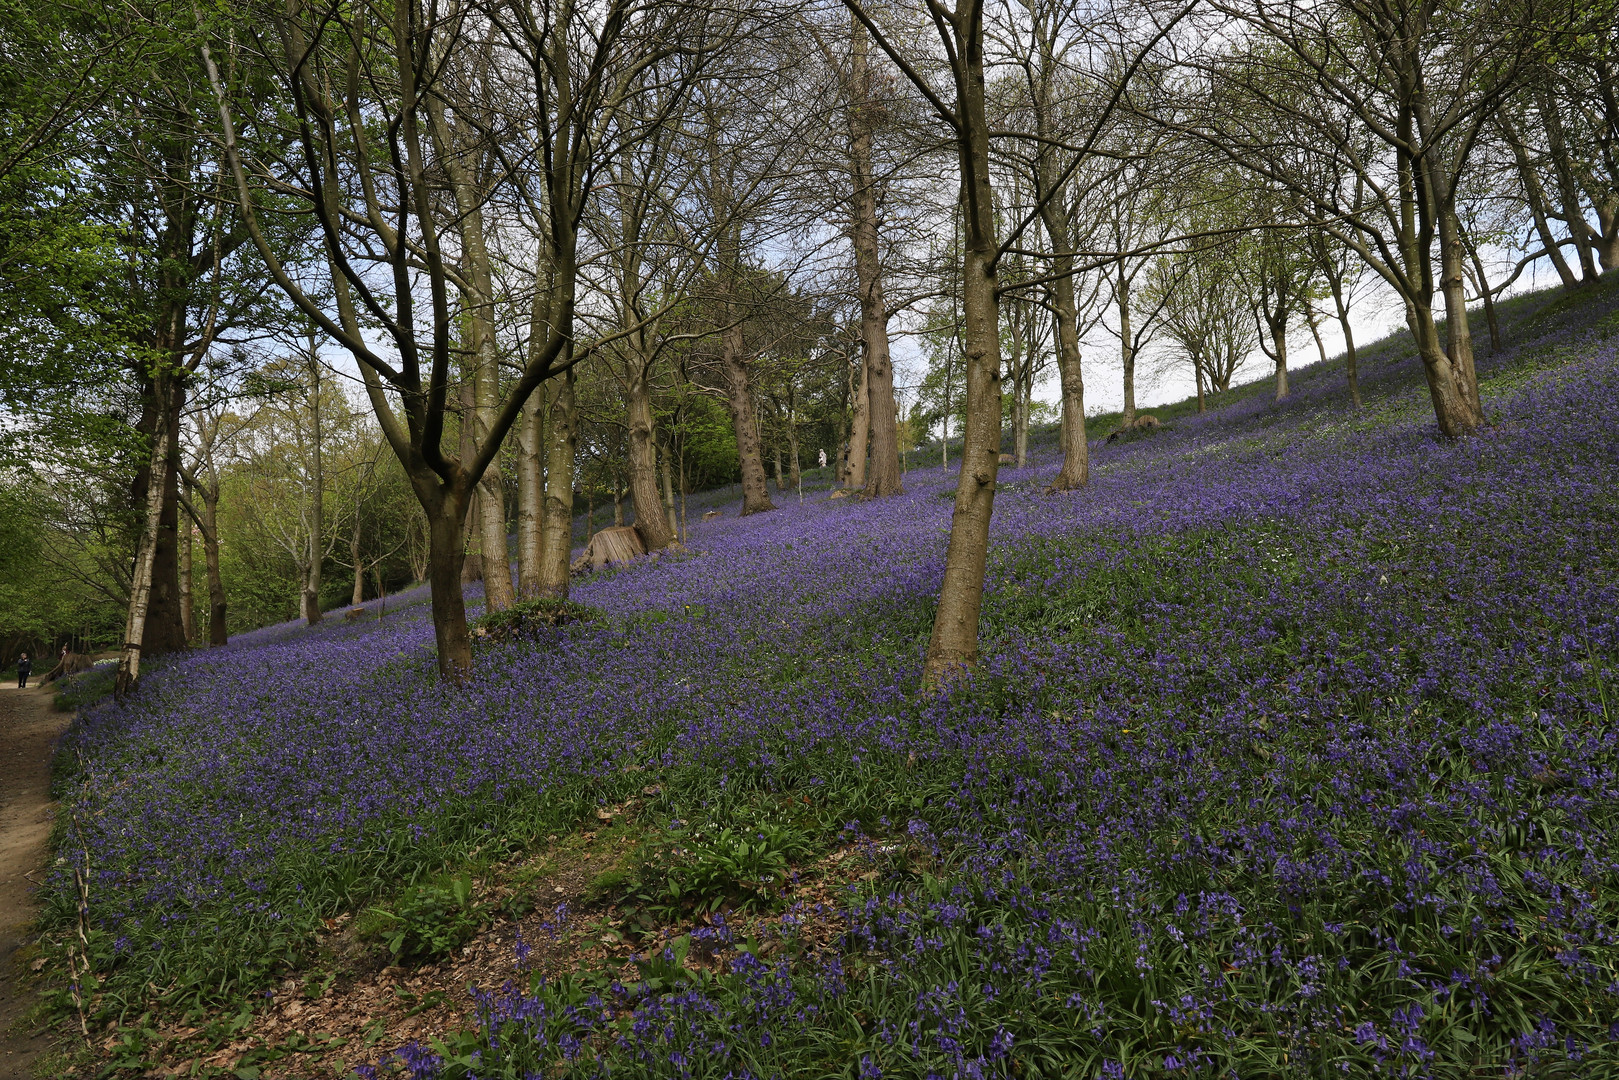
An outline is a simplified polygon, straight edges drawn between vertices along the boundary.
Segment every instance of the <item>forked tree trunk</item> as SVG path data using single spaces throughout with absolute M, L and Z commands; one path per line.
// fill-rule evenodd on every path
M 647 552 L 662 549 L 673 540 L 666 514 L 661 504 L 657 471 L 657 448 L 650 392 L 644 373 L 647 366 L 637 358 L 630 361 L 630 376 L 626 388 L 626 407 L 628 427 L 630 486 L 635 515 L 635 528 Z
M 727 391 L 727 403 L 732 415 L 741 467 L 743 503 L 739 516 L 775 509 L 769 497 L 744 350 L 745 346 L 741 326 L 731 325 L 722 334 L 722 363 Z
M 1441 343 L 1431 306 L 1407 301 L 1407 322 L 1416 343 L 1440 429 L 1446 437 L 1457 438 L 1472 434 L 1477 428 L 1479 423 L 1460 384 L 1460 373 Z
M 852 59 L 848 91 L 854 251 L 861 310 L 861 332 L 864 349 L 864 399 L 870 435 L 870 469 L 861 477 L 851 474 L 850 487 L 862 486 L 867 497 L 882 497 L 902 492 L 894 382 L 881 269 L 877 203 L 873 163 L 873 112 L 878 106 L 872 101 L 867 32 L 857 19 L 852 19 Z M 851 457 L 864 472 L 864 457 L 857 451 Z M 862 441 L 852 445 L 862 449 Z
M 546 390 L 542 386 L 530 396 L 517 427 L 517 531 L 518 593 L 525 600 L 540 596 L 541 529 L 544 495 L 544 417 Z
M 569 594 L 574 465 L 577 443 L 578 417 L 573 370 L 570 366 L 565 374 L 548 382 L 541 389 L 546 393 L 545 434 L 546 459 L 544 508 L 541 540 L 539 596 L 566 600 Z

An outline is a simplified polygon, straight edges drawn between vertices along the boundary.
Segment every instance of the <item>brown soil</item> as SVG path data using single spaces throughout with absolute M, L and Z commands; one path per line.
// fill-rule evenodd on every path
M 549 850 L 494 869 L 477 890 L 480 901 L 494 908 L 521 891 L 536 908 L 519 919 L 499 917 L 448 961 L 411 968 L 388 965 L 380 946 L 359 941 L 347 916 L 329 923 L 321 961 L 280 985 L 241 1028 L 221 1038 L 222 1014 L 198 1026 L 165 1025 L 156 1035 L 147 1078 L 228 1073 L 246 1065 L 259 1068 L 261 1080 L 352 1077 L 355 1065 L 377 1063 L 409 1041 L 425 1043 L 476 1026 L 468 987 L 496 990 L 509 981 L 524 986 L 533 972 L 549 979 L 568 972 L 600 971 L 663 951 L 664 942 L 712 919 L 701 918 L 667 926 L 654 938 L 631 939 L 610 898 L 595 896 L 591 886 L 603 872 L 619 867 L 634 841 L 634 801 L 603 812 L 602 828 L 552 840 Z M 879 876 L 864 852 L 843 848 L 803 868 L 784 896 L 800 918 L 799 940 L 814 950 L 828 946 L 839 928 L 830 915 L 851 883 Z M 738 942 L 751 935 L 769 956 L 777 915 L 731 916 L 728 920 Z M 723 949 L 689 955 L 685 966 L 724 970 L 733 950 Z M 532 952 L 520 968 L 515 950 L 518 933 Z M 119 1041 L 116 1033 L 103 1036 L 99 1050 L 110 1053 Z M 569 912 L 558 926 L 555 908 L 565 903 Z
M 34 889 L 41 879 L 55 809 L 49 794 L 49 761 L 56 741 L 71 720 L 71 715 L 52 710 L 52 691 L 34 687 L 21 691 L 12 682 L 0 688 L 0 1080 L 26 1080 L 36 1059 L 50 1047 L 47 1033 L 30 1031 L 24 1019 L 35 1000 L 25 965 L 30 926 L 35 916 Z

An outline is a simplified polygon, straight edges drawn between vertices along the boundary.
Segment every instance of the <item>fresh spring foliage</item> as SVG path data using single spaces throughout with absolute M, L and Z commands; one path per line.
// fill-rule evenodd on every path
M 701 525 L 688 556 L 624 568 L 578 584 L 574 596 L 605 614 L 481 647 L 471 689 L 451 691 L 433 679 L 432 632 L 420 607 L 370 622 L 268 630 L 162 667 L 133 700 L 92 709 L 69 741 L 86 763 L 71 785 L 64 858 L 88 866 L 103 1011 L 136 1006 L 152 986 L 173 1003 L 229 999 L 299 960 L 320 920 L 472 859 L 496 859 L 656 784 L 643 821 L 722 821 L 786 796 L 895 857 L 836 912 L 784 911 L 774 955 L 705 927 L 716 964 L 692 970 L 670 946 L 660 970 L 629 981 L 581 978 L 478 992 L 481 1032 L 386 1059 L 382 1071 L 419 1077 L 564 1075 L 1141 1077 L 1595 1075 L 1619 1062 L 1619 544 L 1619 326 L 1611 296 L 1517 330 L 1517 346 L 1481 365 L 1490 426 L 1475 439 L 1440 441 L 1410 354 L 1395 344 L 1362 357 L 1369 407 L 1348 412 L 1335 370 L 1306 372 L 1284 405 L 1255 396 L 1135 442 L 1096 446 L 1092 486 L 1068 496 L 1042 494 L 1056 464 L 1049 450 L 1001 476 L 980 671 L 931 696 L 916 688 L 948 528 L 950 471 L 912 470 L 901 498 L 790 502 L 770 515 Z M 783 842 L 755 857 L 718 832 L 688 870 L 731 856 L 765 878 L 806 855 Z M 47 923 L 66 928 L 74 910 L 67 864 L 54 877 Z M 805 948 L 796 930 L 808 917 L 837 919 L 835 948 Z

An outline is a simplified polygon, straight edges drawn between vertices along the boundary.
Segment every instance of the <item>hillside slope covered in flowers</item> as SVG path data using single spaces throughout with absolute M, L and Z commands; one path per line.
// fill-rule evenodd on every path
M 1411 354 L 1395 342 L 1366 361 L 1367 408 L 1350 411 L 1336 371 L 1311 370 L 1280 407 L 1258 395 L 1138 441 L 1095 448 L 1095 481 L 1082 493 L 1044 495 L 1055 459 L 1004 472 L 996 504 L 982 671 L 937 697 L 917 693 L 918 675 L 949 526 L 953 470 L 912 470 L 903 497 L 786 503 L 773 514 L 703 524 L 688 556 L 629 567 L 579 584 L 574 598 L 604 613 L 535 640 L 482 646 L 470 689 L 442 689 L 432 677 L 432 629 L 420 605 L 369 623 L 268 631 L 168 664 L 128 703 L 92 709 L 75 731 L 63 855 L 91 867 L 90 910 L 107 999 L 222 1000 L 262 985 L 301 954 L 319 922 L 472 851 L 514 851 L 658 780 L 650 813 L 668 823 L 728 820 L 786 793 L 838 827 L 909 854 L 847 900 L 838 947 L 765 963 L 737 952 L 722 975 L 581 997 L 566 987 L 517 988 L 488 999 L 477 1076 L 604 1070 L 647 1075 L 1071 1076 L 1598 1075 L 1619 1059 L 1619 712 L 1619 319 L 1612 290 L 1578 308 L 1521 322 L 1506 353 L 1480 363 L 1489 428 L 1462 443 L 1439 440 Z M 56 877 L 52 919 L 65 926 L 77 905 L 65 867 Z M 414 1051 L 408 1068 L 421 1076 L 456 1068 Z

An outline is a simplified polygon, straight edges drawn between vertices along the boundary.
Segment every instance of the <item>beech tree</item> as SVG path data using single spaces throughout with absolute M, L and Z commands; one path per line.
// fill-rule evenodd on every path
M 1308 7 L 1275 0 L 1217 0 L 1214 11 L 1229 21 L 1219 34 L 1192 41 L 1181 59 L 1193 78 L 1182 78 L 1179 99 L 1156 114 L 1209 150 L 1286 193 L 1302 224 L 1322 230 L 1354 251 L 1400 297 L 1423 364 L 1439 427 L 1446 436 L 1463 436 L 1483 423 L 1466 308 L 1464 258 L 1456 204 L 1458 187 L 1485 126 L 1515 87 L 1545 14 L 1534 5 L 1500 2 L 1465 4 L 1444 0 L 1400 0 L 1372 6 L 1344 0 Z M 1434 292 L 1442 294 L 1447 324 L 1443 341 L 1434 314 Z
M 647 89 L 638 76 L 661 58 L 712 41 L 704 8 L 621 0 L 590 8 L 525 0 L 443 9 L 420 3 L 300 3 L 244 8 L 221 67 L 210 47 L 203 50 L 218 106 L 217 142 L 229 161 L 238 205 L 256 245 L 281 289 L 357 361 L 374 414 L 429 520 L 432 606 L 440 673 L 452 682 L 466 679 L 473 665 L 461 588 L 463 523 L 479 482 L 537 389 L 573 367 L 581 221 L 599 180 L 622 147 L 646 136 L 623 105 Z M 455 265 L 453 245 L 476 234 L 468 215 L 494 212 L 495 184 L 458 184 L 448 157 L 481 155 L 498 162 L 499 203 L 532 237 L 530 289 L 516 301 L 530 314 L 521 371 L 478 407 L 481 417 L 458 453 L 446 445 L 458 321 L 455 293 L 484 304 L 483 286 Z M 316 219 L 334 304 L 324 305 L 292 274 L 268 241 L 265 221 L 288 210 Z M 294 153 L 270 158 L 261 149 L 283 114 L 295 132 Z M 274 108 L 255 114 L 242 89 L 248 79 L 267 80 L 275 87 Z M 467 122 L 452 141 L 435 132 L 435 114 Z M 566 381 L 550 399 L 553 414 L 569 400 Z

